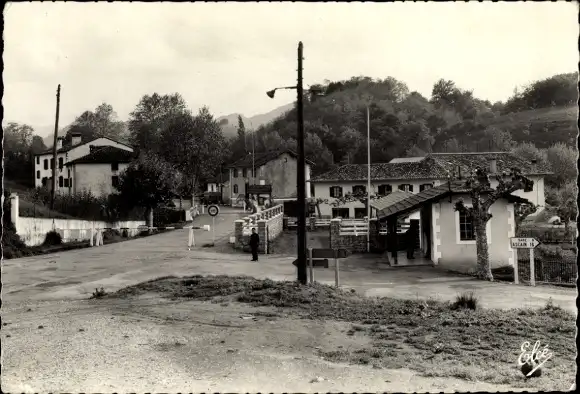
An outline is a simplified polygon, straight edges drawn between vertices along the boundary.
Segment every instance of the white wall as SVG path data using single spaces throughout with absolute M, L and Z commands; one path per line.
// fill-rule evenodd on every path
M 111 164 L 74 164 L 68 167 L 72 167 L 72 178 L 73 186 L 71 190 L 75 193 L 78 193 L 82 191 L 90 191 L 93 195 L 98 196 L 112 194 L 115 190 L 112 184 L 112 176 L 119 176 L 121 172 L 127 168 L 129 164 L 127 163 L 118 163 L 118 171 L 112 171 L 112 167 Z
M 533 189 L 531 192 L 524 192 L 523 190 L 519 190 L 511 194 L 527 199 L 536 205 L 541 206 L 535 214 L 539 213 L 545 206 L 545 193 L 544 186 L 545 188 L 544 180 L 544 176 L 529 176 L 528 178 L 534 182 Z M 498 182 L 493 176 L 490 176 L 490 183 L 493 188 L 497 188 Z
M 330 187 L 337 186 L 342 187 L 342 193 L 345 195 L 352 192 L 353 186 L 360 185 L 367 187 L 367 181 L 348 182 L 345 181 L 341 182 L 314 182 L 314 197 L 319 198 L 328 199 L 329 203 L 336 199 L 330 197 Z M 443 183 L 443 180 L 423 179 L 416 180 L 371 181 L 371 195 L 378 193 L 379 186 L 387 184 L 391 185 L 393 191 L 398 190 L 399 185 L 404 184 L 413 184 L 413 194 L 419 193 L 419 185 L 433 182 L 433 186 L 437 186 Z M 339 208 L 349 208 L 349 217 L 355 217 L 355 208 L 364 208 L 364 204 L 357 201 L 340 206 Z M 321 204 L 320 209 L 322 215 L 331 215 L 333 207 L 329 204 Z
M 138 233 L 137 227 L 145 225 L 145 221 L 126 221 L 113 223 L 109 223 L 101 221 L 95 221 L 60 219 L 19 217 L 15 225 L 17 233 L 28 246 L 35 246 L 43 243 L 47 232 L 49 232 L 55 229 L 59 229 L 64 242 L 84 240 L 90 240 L 91 228 L 117 228 L 121 227 L 136 228 L 129 233 L 129 236 L 133 236 Z

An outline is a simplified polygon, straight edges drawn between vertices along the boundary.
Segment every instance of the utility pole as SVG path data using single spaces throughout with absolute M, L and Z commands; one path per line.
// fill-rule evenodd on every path
M 255 132 L 256 131 L 252 130 L 252 149 L 253 147 L 252 156 L 252 182 L 255 186 Z
M 297 129 L 298 151 L 297 192 L 298 209 L 297 244 L 297 252 L 298 262 L 297 260 L 298 281 L 303 284 L 307 284 L 306 253 L 307 244 L 306 241 L 306 223 L 305 205 L 306 201 L 305 178 L 305 150 L 303 100 L 303 77 L 302 73 L 303 69 L 303 43 L 299 41 L 298 50 L 298 60 L 297 99 L 298 131 Z
M 57 151 L 58 131 L 59 117 L 60 99 L 60 95 L 61 85 L 59 84 L 57 89 L 56 100 L 57 98 L 56 109 L 55 128 L 54 133 L 53 148 L 52 179 L 51 202 L 50 206 L 51 210 L 54 208 L 55 195 L 56 191 L 56 178 L 57 156 Z
M 371 167 L 370 144 L 370 110 L 367 104 L 367 147 L 368 165 L 368 169 L 367 200 L 367 252 L 370 252 L 370 230 L 371 208 L 370 204 L 371 182 Z

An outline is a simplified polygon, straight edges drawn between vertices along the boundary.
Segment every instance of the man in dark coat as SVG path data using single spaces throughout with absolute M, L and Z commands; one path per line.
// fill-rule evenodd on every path
M 255 228 L 252 228 L 252 233 L 250 237 L 250 242 L 249 242 L 252 254 L 252 261 L 258 261 L 258 253 L 259 239 L 259 235 L 256 233 Z
M 417 226 L 415 221 L 411 221 L 410 226 L 406 233 L 405 234 L 405 239 L 407 251 L 407 259 L 414 259 L 414 253 L 416 244 L 417 232 Z

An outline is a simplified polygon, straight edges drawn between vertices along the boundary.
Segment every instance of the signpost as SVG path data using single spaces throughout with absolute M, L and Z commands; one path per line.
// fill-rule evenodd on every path
M 538 246 L 540 242 L 534 238 L 521 238 L 515 237 L 510 239 L 511 248 L 516 249 L 529 249 L 530 271 L 530 282 L 531 286 L 535 286 L 535 275 L 534 252 L 534 248 Z M 517 251 L 516 253 L 516 258 L 514 264 L 514 284 L 519 284 L 518 266 Z
M 212 218 L 212 229 L 213 227 L 212 234 L 212 243 L 215 247 L 215 218 L 219 213 L 219 207 L 216 205 L 210 205 L 208 208 L 208 213 Z
M 314 283 L 313 272 L 313 267 L 321 265 L 328 269 L 328 260 L 323 260 L 331 258 L 335 260 L 335 283 L 336 287 L 339 287 L 339 259 L 348 257 L 348 251 L 344 249 L 317 249 L 309 248 L 309 263 L 310 283 Z M 297 266 L 298 260 L 293 261 L 293 265 Z M 320 264 L 317 263 L 322 260 Z

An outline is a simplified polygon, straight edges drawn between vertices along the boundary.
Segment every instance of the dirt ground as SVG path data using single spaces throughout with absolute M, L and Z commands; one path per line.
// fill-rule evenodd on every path
M 220 305 L 209 302 L 182 301 L 176 302 L 146 294 L 134 299 L 96 300 L 63 304 L 54 302 L 4 314 L 2 334 L 3 352 L 2 389 L 7 392 L 252 392 L 352 392 L 507 391 L 524 389 L 448 378 L 425 378 L 408 369 L 391 370 L 330 362 L 317 356 L 319 352 L 343 348 L 352 350 L 366 346 L 369 338 L 344 335 L 351 327 L 346 323 L 301 320 L 283 316 L 269 308 L 255 308 L 238 304 Z

